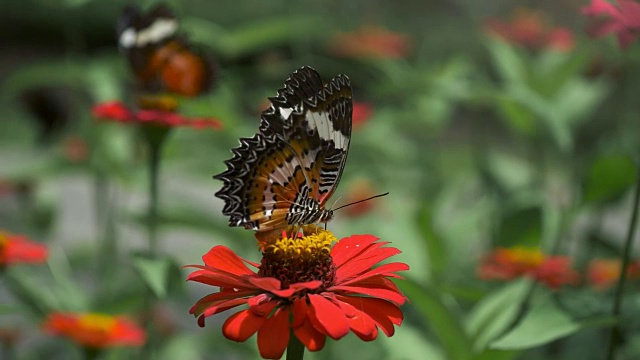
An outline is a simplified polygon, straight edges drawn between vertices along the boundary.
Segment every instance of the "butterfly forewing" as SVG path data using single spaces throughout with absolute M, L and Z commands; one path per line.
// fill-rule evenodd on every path
M 241 138 L 241 146 L 233 149 L 234 157 L 226 162 L 228 170 L 214 177 L 224 182 L 223 188 L 215 194 L 226 202 L 222 212 L 230 217 L 230 226 L 243 226 L 261 231 L 282 228 L 291 225 L 307 224 L 321 220 L 325 203 L 337 186 L 345 164 L 351 132 L 351 90 L 348 78 L 341 74 L 324 86 L 317 72 L 306 66 L 293 73 L 278 92 L 278 96 L 269 99 L 273 105 L 262 114 L 259 133 L 250 138 Z

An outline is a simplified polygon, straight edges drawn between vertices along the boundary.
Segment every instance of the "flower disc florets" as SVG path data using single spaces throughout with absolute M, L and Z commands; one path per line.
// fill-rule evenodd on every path
M 322 281 L 323 285 L 314 292 L 321 292 L 333 284 L 335 277 L 335 268 L 331 254 L 331 245 L 338 240 L 332 233 L 309 224 L 301 229 L 304 236 L 299 233 L 291 237 L 287 235 L 292 231 L 283 231 L 283 237 L 265 245 L 258 275 L 262 277 L 272 277 L 280 280 L 284 290 L 291 284 L 317 280 Z

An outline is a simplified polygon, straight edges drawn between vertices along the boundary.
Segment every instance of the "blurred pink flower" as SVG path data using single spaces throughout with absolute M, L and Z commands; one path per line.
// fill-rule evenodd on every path
M 590 5 L 582 8 L 582 13 L 586 16 L 599 18 L 590 26 L 587 31 L 592 37 L 601 37 L 612 33 L 616 34 L 618 40 L 619 46 L 623 49 L 627 48 L 638 36 L 638 32 L 640 29 L 640 4 L 634 1 L 628 0 L 617 0 L 617 7 L 610 3 L 604 0 L 592 0 Z

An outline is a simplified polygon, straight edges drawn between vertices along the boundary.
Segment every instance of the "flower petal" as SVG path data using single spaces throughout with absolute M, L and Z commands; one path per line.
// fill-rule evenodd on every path
M 264 316 L 258 316 L 248 309 L 246 309 L 230 316 L 223 325 L 223 335 L 228 339 L 238 342 L 244 342 L 263 326 L 268 317 Z
M 336 340 L 341 338 L 349 333 L 349 326 L 345 315 L 339 307 L 321 295 L 311 294 L 308 297 L 310 301 L 310 312 L 308 313 L 314 325 L 320 325 L 315 327 L 323 333 Z
M 326 336 L 320 332 L 314 327 L 309 319 L 307 319 L 299 326 L 294 328 L 294 333 L 297 338 L 302 342 L 309 351 L 317 351 L 321 350 L 324 346 L 326 341 Z
M 340 301 L 336 299 L 337 303 L 341 308 L 346 315 L 347 313 L 347 319 L 351 330 L 363 341 L 373 341 L 377 336 L 378 332 L 375 321 L 367 314 L 348 303 Z
M 242 292 L 235 292 L 227 291 L 225 292 L 220 292 L 211 294 L 206 296 L 202 298 L 191 308 L 190 313 L 194 314 L 197 316 L 204 312 L 205 309 L 212 307 L 217 307 L 221 304 L 225 304 L 231 300 L 237 302 L 237 306 L 246 303 L 248 299 L 243 296 Z M 227 306 L 225 310 L 229 308 L 231 308 Z M 217 312 L 224 311 L 224 310 L 220 310 Z
M 392 273 L 399 271 L 405 271 L 409 270 L 409 266 L 407 264 L 398 262 L 393 262 L 395 263 L 390 263 L 379 266 L 373 269 L 369 268 L 363 270 L 355 274 L 350 274 L 346 271 L 340 271 L 340 269 L 336 270 L 336 283 L 343 285 L 354 282 L 361 281 L 368 279 L 368 278 L 384 276 L 398 277 L 398 275 Z M 360 275 L 352 278 L 348 275 L 356 275 Z M 355 268 L 351 268 L 353 269 L 348 270 L 355 270 Z M 346 268 L 346 266 L 343 266 L 342 268 Z
M 361 285 L 359 282 L 358 286 L 351 285 L 343 286 L 334 286 L 327 289 L 327 291 L 336 292 L 342 291 L 346 294 L 358 294 L 370 296 L 373 298 L 389 301 L 397 305 L 402 305 L 406 300 L 403 294 L 397 291 L 384 288 L 380 288 L 378 285 L 374 284 L 373 285 L 362 283 Z
M 259 351 L 262 357 L 268 359 L 277 359 L 281 358 L 287 346 L 290 337 L 289 314 L 289 308 L 279 308 L 263 325 L 259 330 L 257 339 Z
M 391 303 L 380 299 L 361 297 L 337 296 L 338 300 L 352 305 L 357 309 L 361 310 L 371 317 L 385 334 L 389 337 L 393 335 L 395 331 L 393 324 L 400 326 L 403 320 L 403 316 L 402 312 L 398 307 Z
M 339 267 L 347 261 L 349 261 L 357 254 L 363 251 L 367 247 L 379 239 L 372 235 L 352 235 L 351 237 L 343 238 L 335 244 L 331 250 L 331 255 L 336 266 Z
M 205 254 L 202 258 L 204 262 L 207 266 L 223 270 L 238 275 L 252 275 L 255 273 L 244 264 L 245 260 L 236 255 L 232 250 L 225 246 L 220 245 L 214 247 Z

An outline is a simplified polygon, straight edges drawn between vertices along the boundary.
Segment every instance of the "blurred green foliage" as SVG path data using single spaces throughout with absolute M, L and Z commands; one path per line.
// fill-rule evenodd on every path
M 250 232 L 228 227 L 214 192 L 221 186 L 210 177 L 221 171 L 239 137 L 250 137 L 257 129 L 261 108 L 290 72 L 306 64 L 317 69 L 326 80 L 339 73 L 350 75 L 356 101 L 371 105 L 373 115 L 354 130 L 345 173 L 336 196 L 349 193 L 358 179 L 366 179 L 390 196 L 375 200 L 372 211 L 354 218 L 339 212 L 329 227 L 339 237 L 357 233 L 373 234 L 403 250 L 399 259 L 412 267 L 398 284 L 411 301 L 404 307 L 405 321 L 392 338 L 364 344 L 352 335 L 307 357 L 314 359 L 602 359 L 607 341 L 606 330 L 616 321 L 608 316 L 613 293 L 588 291 L 582 285 L 553 291 L 523 279 L 503 284 L 479 281 L 475 272 L 482 255 L 499 246 L 537 246 L 547 253 L 571 256 L 578 271 L 585 276 L 588 261 L 598 257 L 619 257 L 629 216 L 630 191 L 637 179 L 639 126 L 637 93 L 640 82 L 640 53 L 636 45 L 623 54 L 612 41 L 588 39 L 575 1 L 340 2 L 336 1 L 168 1 L 182 20 L 182 32 L 216 56 L 218 71 L 216 91 L 194 100 L 181 99 L 181 111 L 187 115 L 215 117 L 224 123 L 223 131 L 176 129 L 164 145 L 160 175 L 160 237 L 163 256 L 154 259 L 142 252 L 147 182 L 146 155 L 135 127 L 97 122 L 91 115 L 91 106 L 115 98 L 131 104 L 133 77 L 123 57 L 117 53 L 114 25 L 125 1 L 27 0 L 3 4 L 0 27 L 4 55 L 0 61 L 0 228 L 48 243 L 53 251 L 47 268 L 8 268 L 0 282 L 0 326 L 21 328 L 21 341 L 7 345 L 19 359 L 68 358 L 71 345 L 35 334 L 44 315 L 52 310 L 138 312 L 145 306 L 140 295 L 151 289 L 161 301 L 169 329 L 157 343 L 157 359 L 257 358 L 255 340 L 232 344 L 219 333 L 223 316 L 215 318 L 200 330 L 187 311 L 205 289 L 185 286 L 178 266 L 197 263 L 209 248 L 220 243 L 255 261 L 259 256 Z M 571 28 L 576 44 L 571 50 L 531 49 L 488 34 L 483 24 L 487 18 L 507 19 L 518 6 L 536 5 L 553 23 Z M 410 52 L 400 57 L 337 56 L 329 44 L 339 35 L 368 26 L 382 27 L 407 36 Z M 640 321 L 624 317 L 624 359 L 640 357 Z M 628 315 L 640 311 L 638 286 L 629 287 L 623 309 Z M 130 358 L 136 350 L 114 350 L 104 358 Z M 80 139 L 80 150 L 72 147 L 73 139 Z M 75 157 L 74 149 L 87 154 Z

